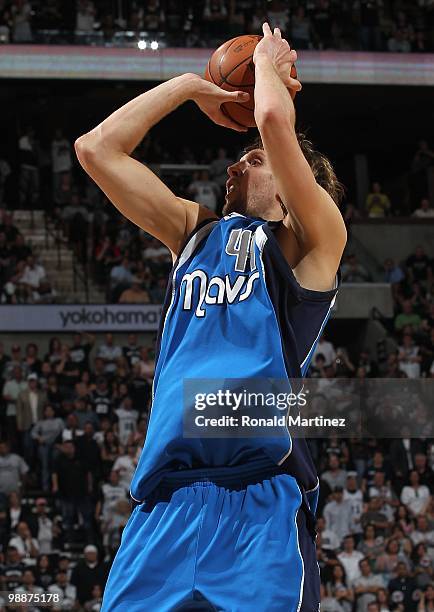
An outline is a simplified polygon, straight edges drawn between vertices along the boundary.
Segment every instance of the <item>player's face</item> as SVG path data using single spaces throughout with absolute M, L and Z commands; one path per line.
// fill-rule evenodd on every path
M 227 191 L 223 211 L 224 215 L 234 212 L 249 216 L 260 217 L 266 220 L 281 220 L 284 215 L 277 194 L 275 181 L 268 163 L 265 151 L 261 149 L 255 149 L 245 154 L 239 161 L 228 167 L 229 178 L 226 184 Z

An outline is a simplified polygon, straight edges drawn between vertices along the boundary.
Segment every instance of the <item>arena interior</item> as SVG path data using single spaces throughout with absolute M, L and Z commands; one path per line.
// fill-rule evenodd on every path
M 308 441 L 320 475 L 317 548 L 322 588 L 321 611 L 334 612 L 434 611 L 434 436 L 432 432 L 434 360 L 434 4 L 433 0 L 150 0 L 141 2 L 134 0 L 1 0 L 0 5 L 0 132 L 0 430 L 0 591 L 16 593 L 45 591 L 63 594 L 61 610 L 99 611 L 109 569 L 131 510 L 128 489 L 146 434 L 155 362 L 155 339 L 172 262 L 167 248 L 121 216 L 79 166 L 73 142 L 124 103 L 162 81 L 187 71 L 202 74 L 208 57 L 224 40 L 246 33 L 259 33 L 264 19 L 280 29 L 299 53 L 297 66 L 303 89 L 296 98 L 297 124 L 332 161 L 346 192 L 341 208 L 349 238 L 341 264 L 342 284 L 326 333 L 318 343 L 308 376 L 319 379 L 344 379 L 344 389 L 364 388 L 377 380 L 401 390 L 400 418 L 407 424 L 390 434 L 387 421 L 366 436 L 313 438 Z M 136 150 L 133 157 L 149 165 L 176 193 L 220 213 L 225 195 L 226 170 L 253 137 L 216 127 L 189 102 L 156 126 Z M 395 417 L 397 405 L 391 410 L 389 394 L 374 409 Z M 9 609 L 4 597 L 0 609 Z

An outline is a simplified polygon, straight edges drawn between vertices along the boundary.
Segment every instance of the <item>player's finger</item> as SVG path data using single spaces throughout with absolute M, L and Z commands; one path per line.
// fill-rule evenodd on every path
M 222 90 L 222 96 L 223 101 L 242 102 L 247 102 L 250 98 L 250 94 L 247 92 L 241 91 L 229 92 Z
M 296 91 L 300 91 L 302 89 L 302 85 L 300 81 L 297 79 L 296 79 L 289 77 L 286 82 L 286 85 L 287 87 Z
M 262 27 L 264 36 L 267 37 L 272 36 L 271 28 L 267 22 L 264 22 L 263 26 Z
M 279 28 L 277 27 L 275 27 L 273 33 L 276 37 L 281 38 L 281 32 Z

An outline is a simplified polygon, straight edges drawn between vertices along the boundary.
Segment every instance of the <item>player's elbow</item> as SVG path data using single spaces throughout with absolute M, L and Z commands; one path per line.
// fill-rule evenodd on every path
M 85 167 L 92 164 L 95 160 L 98 154 L 98 147 L 95 141 L 95 138 L 89 133 L 81 136 L 75 140 L 74 145 L 74 149 L 77 157 L 81 165 Z

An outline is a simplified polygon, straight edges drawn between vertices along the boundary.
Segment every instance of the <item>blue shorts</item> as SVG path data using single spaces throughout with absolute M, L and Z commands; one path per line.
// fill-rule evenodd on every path
M 236 612 L 317 612 L 319 608 L 319 571 L 317 563 L 312 518 L 295 479 L 287 474 L 264 472 L 264 466 L 249 464 L 242 467 L 176 471 L 166 476 L 150 500 L 135 507 L 122 535 L 122 540 L 108 579 L 102 607 L 102 612 L 162 612 L 190 610 Z

